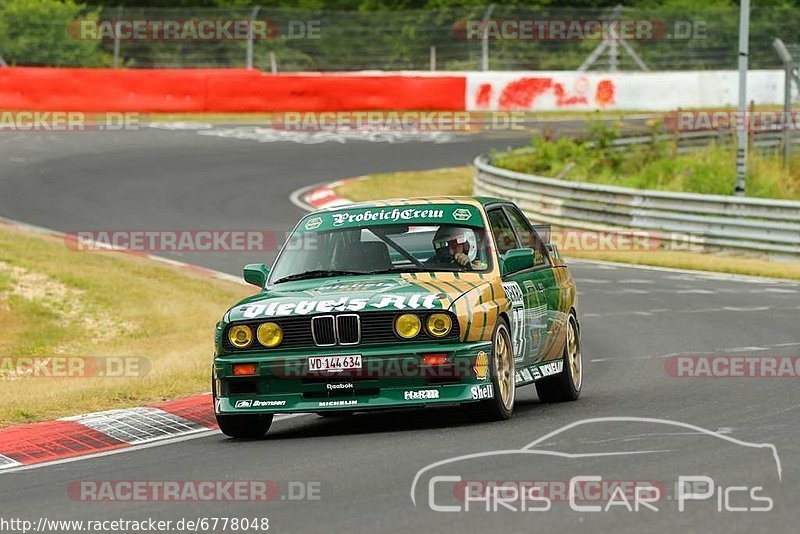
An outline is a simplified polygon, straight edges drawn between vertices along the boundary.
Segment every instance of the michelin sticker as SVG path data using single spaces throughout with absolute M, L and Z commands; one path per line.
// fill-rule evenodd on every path
M 523 368 L 515 373 L 515 384 L 518 385 L 527 383 L 558 374 L 563 372 L 563 360 L 557 360 L 555 361 L 531 366 Z

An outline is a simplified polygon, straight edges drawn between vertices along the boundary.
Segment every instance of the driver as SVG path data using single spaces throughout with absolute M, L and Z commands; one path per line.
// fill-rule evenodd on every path
M 427 264 L 444 265 L 457 264 L 468 269 L 480 269 L 485 268 L 484 263 L 476 260 L 478 250 L 476 237 L 473 230 L 466 228 L 441 226 L 433 237 L 434 256 L 426 262 Z

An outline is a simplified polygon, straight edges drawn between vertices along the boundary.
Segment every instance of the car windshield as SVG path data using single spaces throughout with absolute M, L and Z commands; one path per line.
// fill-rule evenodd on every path
M 370 274 L 388 272 L 487 271 L 490 267 L 490 256 L 485 230 L 480 228 L 448 224 L 422 226 L 385 225 L 360 226 L 314 232 L 296 231 L 288 240 L 277 260 L 271 274 L 271 284 L 301 279 L 354 274 Z

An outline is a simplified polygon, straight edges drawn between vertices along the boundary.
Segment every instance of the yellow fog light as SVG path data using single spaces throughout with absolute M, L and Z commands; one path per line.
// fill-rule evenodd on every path
M 405 339 L 411 339 L 418 335 L 421 329 L 421 322 L 418 316 L 413 314 L 404 314 L 397 317 L 395 324 L 395 330 L 399 336 Z
M 247 347 L 252 343 L 253 339 L 252 329 L 245 325 L 238 325 L 230 328 L 228 332 L 228 338 L 231 344 L 238 349 L 242 349 Z
M 257 336 L 259 343 L 266 347 L 271 348 L 275 347 L 280 344 L 283 338 L 283 332 L 281 328 L 277 323 L 271 322 L 267 322 L 260 325 L 257 330 Z
M 433 336 L 438 338 L 446 336 L 451 331 L 452 323 L 450 316 L 443 313 L 435 313 L 430 315 L 427 321 L 427 331 Z

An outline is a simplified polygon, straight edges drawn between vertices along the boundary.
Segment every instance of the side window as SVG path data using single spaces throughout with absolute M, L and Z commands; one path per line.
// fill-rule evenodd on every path
M 498 254 L 503 255 L 510 249 L 520 248 L 513 230 L 511 224 L 502 209 L 496 209 L 488 212 L 487 214 L 492 232 L 495 238 L 498 250 Z
M 527 219 L 516 207 L 510 206 L 506 206 L 506 210 L 510 218 L 511 222 L 521 241 L 521 247 L 526 248 L 531 248 L 535 251 L 536 265 L 543 265 L 546 263 L 543 243 L 532 227 Z

